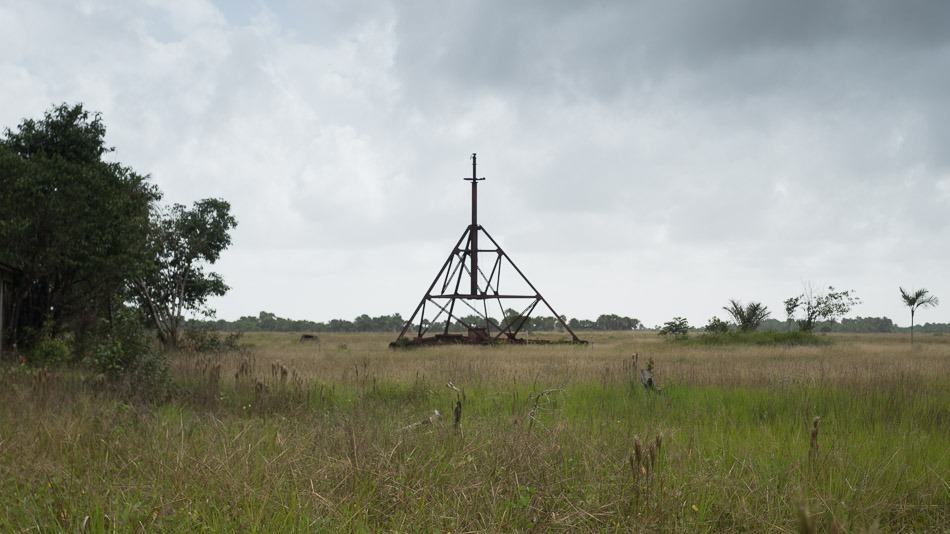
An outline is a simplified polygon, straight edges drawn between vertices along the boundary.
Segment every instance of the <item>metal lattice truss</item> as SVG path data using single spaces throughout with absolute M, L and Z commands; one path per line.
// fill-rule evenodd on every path
M 451 325 L 457 324 L 467 331 L 470 342 L 517 341 L 517 334 L 521 331 L 536 308 L 543 304 L 575 341 L 580 341 L 574 333 L 494 239 L 482 226 L 474 231 L 486 237 L 494 248 L 477 248 L 477 236 L 473 239 L 472 227 L 466 228 L 401 333 L 400 339 L 411 329 L 415 327 L 417 339 L 426 336 L 436 324 L 441 326 L 441 337 L 448 338 Z M 478 316 L 479 324 L 468 324 L 462 317 Z M 506 291 L 502 289 L 503 273 L 508 286 L 515 289 Z M 516 310 L 517 314 L 506 314 L 507 309 Z M 463 279 L 469 287 L 464 292 Z M 500 319 L 492 317 L 496 310 Z M 484 271 L 480 265 L 491 266 Z M 514 279 L 513 283 L 507 283 L 509 277 Z
M 472 177 L 464 179 L 472 182 L 472 221 L 461 236 L 396 340 L 414 343 L 440 342 L 491 343 L 499 341 L 524 342 L 516 337 L 527 323 L 531 315 L 541 303 L 547 308 L 557 321 L 571 336 L 573 342 L 582 342 L 488 232 L 477 221 L 477 183 L 485 178 L 478 178 L 476 172 L 476 155 L 472 154 Z M 468 335 L 448 334 L 452 324 L 461 326 Z M 484 235 L 494 248 L 479 248 L 479 235 Z M 409 341 L 405 335 L 413 328 L 417 330 L 415 339 Z M 436 325 L 441 325 L 442 332 L 426 337 Z M 501 318 L 492 318 L 496 304 Z M 501 284 L 504 272 L 506 282 L 504 291 Z M 481 266 L 490 264 L 492 268 L 483 270 Z M 516 310 L 515 314 L 507 313 L 509 309 Z M 476 318 L 473 325 L 469 321 L 472 317 Z M 464 292 L 463 279 L 468 287 Z
M 574 343 L 583 343 L 574 333 L 494 239 L 477 221 L 477 184 L 485 178 L 477 178 L 476 154 L 472 154 L 472 176 L 463 179 L 471 182 L 471 224 L 466 228 L 401 332 L 395 345 L 401 341 L 412 344 L 448 342 L 463 343 L 526 342 L 516 338 L 540 303 L 553 314 L 556 321 L 569 333 Z M 479 248 L 479 235 L 484 235 L 494 248 Z M 452 324 L 460 325 L 467 335 L 449 334 Z M 436 325 L 441 325 L 442 332 L 427 336 Z M 407 339 L 406 334 L 415 327 L 416 333 L 415 339 Z M 501 319 L 492 318 L 496 303 Z M 505 277 L 505 290 L 501 289 L 503 273 Z M 481 266 L 490 264 L 492 268 L 483 270 Z M 474 324 L 465 321 L 475 316 Z M 508 309 L 517 310 L 514 314 L 506 313 Z

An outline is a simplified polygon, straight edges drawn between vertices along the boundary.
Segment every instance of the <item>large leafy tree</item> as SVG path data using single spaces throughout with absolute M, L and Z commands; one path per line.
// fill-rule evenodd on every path
M 205 199 L 197 202 L 190 208 L 178 203 L 165 210 L 157 210 L 153 213 L 148 244 L 150 260 L 131 281 L 130 288 L 140 306 L 157 330 L 160 339 L 166 347 L 175 347 L 178 343 L 187 312 L 198 313 L 207 311 L 205 305 L 209 297 L 223 295 L 229 288 L 218 273 L 208 272 L 206 267 L 216 262 L 222 253 L 231 243 L 230 231 L 236 226 L 236 220 L 230 213 L 230 203 L 219 199 Z
M 159 190 L 148 182 L 148 178 L 119 163 L 103 159 L 114 150 L 105 144 L 106 129 L 100 114 L 87 112 L 81 104 L 63 105 L 48 110 L 42 118 L 23 120 L 15 130 L 5 129 L 0 142 L 0 259 L 18 269 L 19 273 L 13 287 L 11 320 L 13 341 L 28 344 L 45 323 L 54 333 L 69 329 L 80 337 L 99 318 L 108 317 L 114 304 L 120 301 L 125 281 L 147 258 L 144 253 L 148 229 L 150 205 L 160 198 Z
M 910 310 L 911 318 L 911 344 L 913 347 L 914 339 L 914 326 L 915 314 L 918 309 L 924 307 L 935 307 L 940 303 L 936 296 L 929 294 L 928 290 L 924 288 L 908 291 L 899 286 L 902 300 Z
M 723 307 L 733 318 L 740 332 L 749 332 L 757 330 L 763 321 L 769 317 L 770 313 L 767 307 L 759 302 L 751 302 L 744 306 L 738 301 L 734 299 L 730 299 L 729 306 Z
M 815 292 L 809 284 L 803 293 L 797 296 L 784 300 L 786 312 L 790 321 L 795 320 L 802 331 L 811 332 L 814 328 L 816 321 L 821 320 L 833 320 L 850 312 L 851 308 L 861 302 L 852 290 L 837 291 L 833 286 L 829 286 L 826 292 Z M 801 317 L 796 320 L 797 312 L 801 312 Z

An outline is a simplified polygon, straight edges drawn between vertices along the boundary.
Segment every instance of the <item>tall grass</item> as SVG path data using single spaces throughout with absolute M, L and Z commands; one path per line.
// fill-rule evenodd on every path
M 758 332 L 745 332 L 731 331 L 718 333 L 704 333 L 676 339 L 670 341 L 677 343 L 696 345 L 747 345 L 770 346 L 816 346 L 830 344 L 832 340 L 827 336 L 820 336 L 810 332 L 799 331 L 785 332 L 762 331 Z
M 322 347 L 299 346 L 292 336 L 254 335 L 251 353 L 176 357 L 176 388 L 171 402 L 158 406 L 135 406 L 101 392 L 78 372 L 4 368 L 0 395 L 0 530 L 130 531 L 135 530 L 361 531 L 652 530 L 796 530 L 803 514 L 819 530 L 859 531 L 879 524 L 886 531 L 938 531 L 950 522 L 950 454 L 950 345 L 935 338 L 914 353 L 887 337 L 849 336 L 819 347 L 678 347 L 643 336 L 612 332 L 595 338 L 593 347 L 497 348 L 451 347 L 410 352 L 385 350 L 382 335 L 322 336 Z M 634 352 L 653 359 L 661 393 L 644 390 L 628 361 Z M 448 416 L 460 400 L 464 415 L 457 430 Z M 820 417 L 819 434 L 812 436 L 815 417 Z M 429 419 L 434 409 L 444 418 Z

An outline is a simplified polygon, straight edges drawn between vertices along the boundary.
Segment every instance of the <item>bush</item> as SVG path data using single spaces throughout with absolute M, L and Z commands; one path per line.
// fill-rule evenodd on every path
M 27 361 L 32 365 L 42 366 L 64 362 L 69 359 L 71 352 L 70 344 L 64 339 L 60 337 L 54 337 L 45 334 L 38 338 L 31 349 L 28 354 Z
M 685 338 L 688 333 L 689 327 L 687 319 L 680 317 L 674 317 L 673 319 L 665 323 L 663 327 L 659 330 L 658 334 L 672 338 Z
M 727 333 L 730 329 L 730 324 L 727 322 L 720 319 L 717 316 L 713 316 L 708 322 L 704 328 L 705 332 L 710 333 Z
M 204 353 L 213 352 L 240 352 L 248 348 L 247 345 L 240 343 L 243 336 L 243 332 L 232 332 L 224 334 L 205 328 L 190 328 L 185 331 L 180 346 L 185 351 Z
M 98 341 L 87 358 L 87 362 L 97 371 L 102 374 L 113 387 L 129 397 L 140 401 L 161 400 L 167 392 L 171 380 L 164 356 L 156 347 L 154 337 L 143 325 L 139 317 L 131 310 L 123 308 L 115 314 L 112 321 L 101 325 L 97 334 Z
M 163 353 L 153 350 L 139 355 L 126 370 L 124 380 L 119 384 L 125 387 L 125 394 L 130 398 L 143 402 L 154 402 L 167 400 L 171 383 L 171 379 L 167 363 Z
M 26 355 L 26 360 L 30 365 L 41 366 L 63 363 L 70 359 L 72 352 L 72 344 L 65 338 L 59 335 L 54 334 L 53 329 L 53 321 L 48 319 L 39 331 L 34 330 L 28 337 L 32 338 L 32 342 Z

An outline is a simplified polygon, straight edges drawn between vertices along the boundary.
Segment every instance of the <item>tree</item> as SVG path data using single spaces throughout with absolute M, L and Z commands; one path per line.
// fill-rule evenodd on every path
M 504 316 L 502 320 L 499 324 L 502 328 L 510 328 L 513 330 L 523 328 L 522 324 L 526 319 L 521 313 L 513 309 L 509 308 L 504 310 Z M 473 321 L 471 320 L 466 320 L 466 324 L 473 324 L 480 327 L 484 326 L 485 322 L 481 317 L 474 316 L 478 318 Z
M 673 319 L 665 323 L 658 333 L 660 335 L 667 336 L 674 338 L 686 337 L 689 331 L 689 327 L 687 319 L 680 317 L 674 317 Z
M 716 316 L 712 316 L 707 323 L 704 328 L 707 333 L 716 334 L 723 334 L 728 332 L 730 328 L 730 325 Z
M 812 332 L 818 319 L 826 320 L 833 320 L 850 312 L 851 308 L 862 301 L 855 295 L 853 290 L 837 291 L 830 285 L 826 293 L 816 294 L 809 284 L 801 295 L 784 300 L 785 310 L 790 321 L 795 320 L 801 331 Z M 804 316 L 796 321 L 795 315 L 800 309 Z
M 194 203 L 191 209 L 177 203 L 165 211 L 155 211 L 150 227 L 148 247 L 151 257 L 150 261 L 132 280 L 130 288 L 139 304 L 157 330 L 160 339 L 166 347 L 176 347 L 179 340 L 185 312 L 207 312 L 204 307 L 208 297 L 224 295 L 229 288 L 218 274 L 205 271 L 205 264 L 213 264 L 219 259 L 221 252 L 231 244 L 230 230 L 236 226 L 236 220 L 230 213 L 230 204 L 221 199 L 204 199 Z
M 769 317 L 770 313 L 767 307 L 758 302 L 751 302 L 745 306 L 735 299 L 730 299 L 730 305 L 722 308 L 731 315 L 740 331 L 745 332 L 755 331 L 761 325 L 762 321 Z
M 637 330 L 642 325 L 638 319 L 614 314 L 602 314 L 596 319 L 595 323 L 598 330 L 609 330 L 613 331 L 630 330 Z
M 10 321 L 13 341 L 27 346 L 46 324 L 53 336 L 71 330 L 80 346 L 84 345 L 85 333 L 91 331 L 98 319 L 111 319 L 113 309 L 122 301 L 126 279 L 149 259 L 145 253 L 149 222 L 149 208 L 162 195 L 144 176 L 119 163 L 103 161 L 103 156 L 114 150 L 105 145 L 106 129 L 100 114 L 87 112 L 82 105 L 61 105 L 49 109 L 40 120 L 26 119 L 14 130 L 6 129 L 0 140 L 0 255 L 0 260 L 19 268 L 20 275 L 12 288 Z
M 914 322 L 916 310 L 923 307 L 934 307 L 939 304 L 939 300 L 935 295 L 930 295 L 928 290 L 923 288 L 910 291 L 906 291 L 901 287 L 899 287 L 902 299 L 909 308 L 911 315 L 911 342 L 912 348 L 914 341 Z

